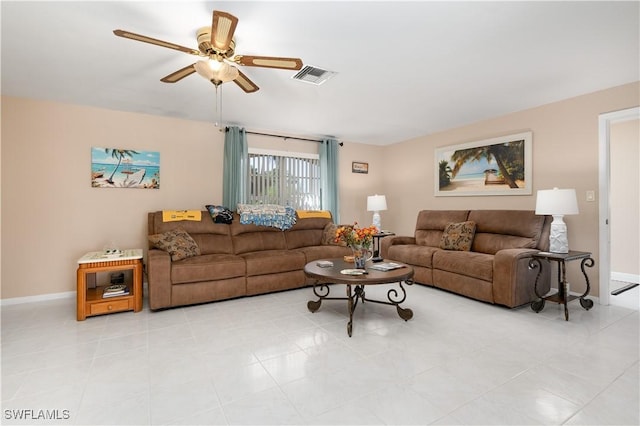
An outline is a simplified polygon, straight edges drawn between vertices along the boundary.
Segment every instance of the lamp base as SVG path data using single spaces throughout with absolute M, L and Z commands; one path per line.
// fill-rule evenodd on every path
M 568 243 L 567 233 L 567 229 L 566 225 L 563 220 L 563 215 L 553 215 L 554 220 L 552 221 L 550 229 L 550 234 L 549 238 L 550 244 L 549 252 L 556 253 L 565 254 L 569 252 Z
M 373 216 L 373 220 L 372 225 L 376 227 L 380 232 L 381 228 L 381 219 L 380 215 L 378 211 L 374 211 Z

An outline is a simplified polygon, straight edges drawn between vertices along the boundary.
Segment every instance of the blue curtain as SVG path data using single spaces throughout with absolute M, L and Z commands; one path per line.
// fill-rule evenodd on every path
M 246 203 L 247 195 L 248 163 L 248 150 L 245 130 L 235 126 L 227 128 L 225 136 L 224 151 L 223 178 L 223 205 L 231 210 L 237 210 L 237 203 Z
M 338 180 L 338 141 L 333 139 L 324 139 L 321 145 L 319 156 L 320 163 L 321 185 L 321 208 L 325 210 L 329 210 L 332 214 L 335 223 L 340 223 L 339 218 Z

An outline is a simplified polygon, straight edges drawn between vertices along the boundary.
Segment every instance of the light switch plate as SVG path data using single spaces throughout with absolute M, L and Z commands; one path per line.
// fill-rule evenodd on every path
M 586 193 L 586 201 L 589 202 L 594 202 L 595 200 L 595 191 L 593 190 L 587 190 Z

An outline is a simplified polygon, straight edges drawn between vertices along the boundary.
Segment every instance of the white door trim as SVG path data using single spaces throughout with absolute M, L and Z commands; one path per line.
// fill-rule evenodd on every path
M 610 130 L 611 124 L 640 118 L 640 107 L 636 107 L 627 109 L 605 113 L 599 115 L 599 193 L 600 191 L 599 205 L 599 303 L 603 305 L 608 305 L 610 296 L 609 292 L 611 271 L 610 262 L 610 229 L 609 225 L 610 211 L 609 186 L 610 186 Z

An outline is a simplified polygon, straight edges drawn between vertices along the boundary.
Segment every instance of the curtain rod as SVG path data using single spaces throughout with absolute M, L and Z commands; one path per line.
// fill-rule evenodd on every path
M 273 134 L 265 133 L 250 131 L 245 130 L 245 133 L 249 134 L 265 136 L 282 138 L 286 140 L 287 139 L 291 139 L 298 140 L 315 142 L 319 143 L 323 143 L 324 141 L 322 140 L 306 138 L 279 135 Z M 225 132 L 227 132 L 229 128 L 225 126 Z M 343 146 L 343 142 L 339 142 L 339 146 Z

